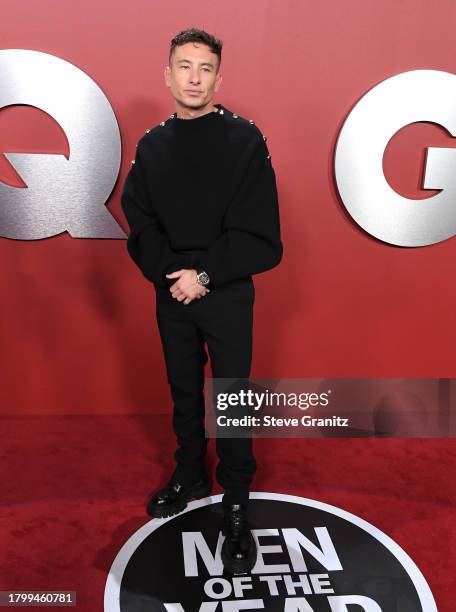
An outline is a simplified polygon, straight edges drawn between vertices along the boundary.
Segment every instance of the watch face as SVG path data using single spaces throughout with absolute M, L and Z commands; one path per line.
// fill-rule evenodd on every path
M 198 276 L 198 281 L 204 285 L 207 285 L 209 282 L 209 278 L 206 272 L 201 272 Z

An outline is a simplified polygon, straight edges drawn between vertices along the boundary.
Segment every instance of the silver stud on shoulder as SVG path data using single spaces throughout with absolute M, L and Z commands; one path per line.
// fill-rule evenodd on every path
M 263 137 L 264 141 L 267 141 L 267 138 L 264 134 Z
M 234 117 L 232 118 L 238 118 L 238 115 L 236 114 L 231 115 Z
M 160 126 L 164 126 L 165 124 L 165 123 L 163 120 L 160 124 Z
M 145 132 L 146 134 L 150 132 L 150 131 L 149 127 L 148 130 L 147 128 Z
M 267 159 L 270 159 L 271 157 L 271 156 L 269 153 L 267 156 Z
M 134 164 L 135 164 L 135 160 L 132 160 L 131 163 Z
M 219 112 L 219 114 L 223 115 L 224 114 L 224 110 L 222 109 L 220 109 Z
M 249 119 L 249 123 L 252 124 L 254 124 L 254 121 L 251 119 Z

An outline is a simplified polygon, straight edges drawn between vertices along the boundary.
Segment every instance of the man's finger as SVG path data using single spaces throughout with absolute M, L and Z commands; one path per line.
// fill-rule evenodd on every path
M 189 297 L 183 291 L 180 291 L 176 292 L 174 297 L 179 300 L 184 299 L 187 297 Z
M 169 278 L 175 278 L 181 276 L 184 271 L 183 269 L 176 271 L 172 273 L 166 274 L 165 276 Z
M 182 279 L 178 279 L 177 281 L 173 283 L 170 287 L 170 290 L 174 288 L 178 288 L 180 285 L 180 280 Z

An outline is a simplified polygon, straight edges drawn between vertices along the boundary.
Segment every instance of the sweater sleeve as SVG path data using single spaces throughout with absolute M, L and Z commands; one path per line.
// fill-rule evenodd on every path
M 166 279 L 165 274 L 183 267 L 178 255 L 170 246 L 167 235 L 158 218 L 152 209 L 146 185 L 144 168 L 140 152 L 140 145 L 137 146 L 135 159 L 126 178 L 121 197 L 121 205 L 130 228 L 130 232 L 127 242 L 128 253 L 147 279 L 156 284 L 168 287 L 172 279 Z
M 223 223 L 223 230 L 221 234 L 209 248 L 199 259 L 200 268 L 206 271 L 210 278 L 210 287 L 216 287 L 228 282 L 271 269 L 281 261 L 283 250 L 280 234 L 280 222 L 275 174 L 267 147 L 261 134 L 258 130 L 251 146 L 245 172 L 239 188 L 229 205 Z

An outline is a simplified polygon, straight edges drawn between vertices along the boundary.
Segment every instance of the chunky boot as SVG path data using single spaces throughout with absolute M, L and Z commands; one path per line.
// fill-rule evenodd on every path
M 189 487 L 185 487 L 181 484 L 171 480 L 167 485 L 151 496 L 147 503 L 146 510 L 147 514 L 156 518 L 162 518 L 171 516 L 179 513 L 187 507 L 187 501 L 192 497 L 199 499 L 207 496 L 211 491 L 211 484 L 206 473 Z
M 228 508 L 224 508 L 223 527 L 223 532 L 225 536 L 221 552 L 221 556 L 224 567 L 228 573 L 235 575 L 249 573 L 255 565 L 257 557 L 257 549 L 255 541 L 248 527 L 247 512 L 246 506 L 239 504 L 231 504 Z

